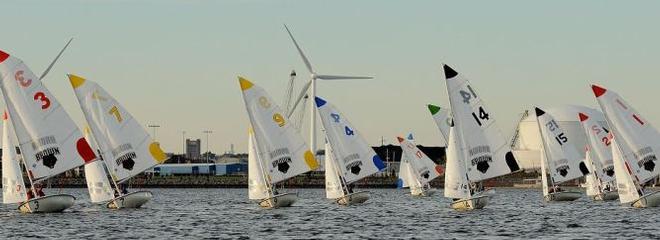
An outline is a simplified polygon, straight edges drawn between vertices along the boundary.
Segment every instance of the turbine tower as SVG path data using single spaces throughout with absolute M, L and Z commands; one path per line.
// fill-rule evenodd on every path
M 317 110 L 315 105 L 316 89 L 316 79 L 327 80 L 343 80 L 368 79 L 372 79 L 372 77 L 360 76 L 352 76 L 332 75 L 318 74 L 313 68 L 309 60 L 305 55 L 290 31 L 286 25 L 284 25 L 285 28 L 297 50 L 307 69 L 310 74 L 310 81 L 303 87 L 299 96 L 287 115 L 291 115 L 298 104 L 303 98 L 306 94 L 308 89 L 310 90 L 309 94 L 311 101 L 309 101 L 310 105 L 311 116 L 310 133 L 310 146 L 312 153 L 316 154 L 316 114 Z

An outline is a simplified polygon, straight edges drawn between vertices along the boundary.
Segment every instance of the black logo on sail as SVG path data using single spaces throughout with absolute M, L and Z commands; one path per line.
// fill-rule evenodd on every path
M 471 160 L 471 165 L 476 167 L 478 171 L 484 174 L 487 172 L 490 167 L 489 162 L 492 162 L 492 157 L 490 153 L 490 147 L 486 145 L 482 146 L 478 146 L 471 149 L 470 149 L 469 153 L 471 157 L 477 155 L 484 153 L 483 154 L 483 155 L 476 157 Z
M 420 175 L 425 179 L 429 179 L 430 175 L 428 170 L 427 170 L 425 171 Z
M 285 174 L 287 173 L 290 167 L 290 164 L 292 161 L 290 157 L 283 157 L 281 158 L 276 160 L 272 162 L 273 167 L 276 168 L 277 168 L 278 171 Z
M 58 160 L 56 155 L 60 155 L 59 147 L 55 146 L 53 147 L 49 147 L 42 150 L 36 152 L 35 157 L 37 161 L 41 161 L 43 165 L 51 169 L 54 168 Z M 38 139 L 38 140 L 32 142 L 32 147 L 35 151 L 47 145 L 56 145 L 57 142 L 54 136 L 47 136 Z
M 567 166 L 562 166 L 556 169 L 559 174 L 563 177 L 566 177 L 568 173 L 568 170 L 571 169 Z
M 356 161 L 358 162 L 354 162 L 346 166 L 346 167 L 351 173 L 355 175 L 359 175 L 360 171 L 361 171 L 361 167 L 362 163 L 361 161 Z

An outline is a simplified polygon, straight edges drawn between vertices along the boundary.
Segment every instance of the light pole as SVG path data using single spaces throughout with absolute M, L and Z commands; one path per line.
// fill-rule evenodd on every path
M 150 128 L 152 128 L 153 136 L 154 141 L 158 141 L 156 139 L 156 129 L 160 127 L 160 125 L 155 124 L 151 124 L 147 126 Z
M 206 160 L 207 158 L 207 163 L 211 162 L 210 161 L 210 157 L 209 144 L 209 135 L 214 132 L 210 130 L 205 130 L 202 132 L 206 134 L 206 147 L 207 153 L 206 153 L 207 155 Z

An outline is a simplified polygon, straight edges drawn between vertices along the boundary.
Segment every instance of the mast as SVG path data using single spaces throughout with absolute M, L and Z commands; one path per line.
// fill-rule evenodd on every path
M 317 109 L 315 105 L 315 101 L 309 101 L 310 107 L 310 115 L 311 113 L 310 120 L 311 118 L 310 127 L 310 149 L 312 153 L 312 154 L 316 155 L 316 122 Z M 316 77 L 312 74 L 310 91 L 311 99 L 316 99 Z

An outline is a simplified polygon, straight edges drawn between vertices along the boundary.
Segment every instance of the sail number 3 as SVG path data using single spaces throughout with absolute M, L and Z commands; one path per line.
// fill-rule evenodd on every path
M 44 109 L 48 109 L 51 106 L 51 102 L 49 98 L 43 92 L 39 91 L 34 94 L 33 98 L 35 101 L 39 101 L 41 104 L 41 109 L 46 110 Z M 18 70 L 15 74 L 15 79 L 22 88 L 26 88 L 32 85 L 32 79 L 26 79 L 24 76 L 24 71 L 22 70 Z

